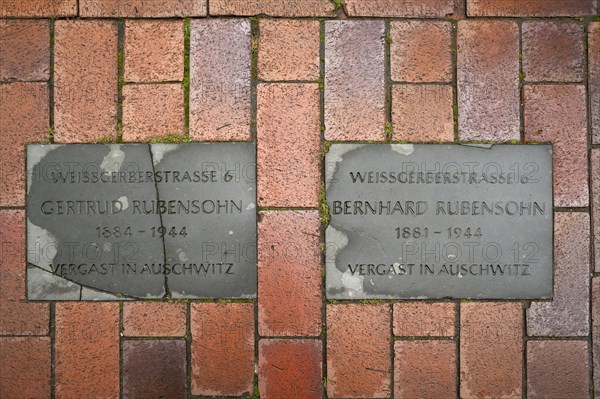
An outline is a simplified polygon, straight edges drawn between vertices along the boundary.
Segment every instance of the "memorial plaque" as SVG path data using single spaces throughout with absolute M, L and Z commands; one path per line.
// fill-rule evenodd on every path
M 326 232 L 326 292 L 329 299 L 357 299 L 370 298 L 393 299 L 465 298 L 531 299 L 552 297 L 553 261 L 552 147 L 548 145 L 425 145 L 399 144 L 333 144 L 326 156 L 326 193 L 331 219 Z
M 253 143 L 185 143 L 187 144 L 29 145 L 27 149 L 27 290 L 29 300 L 110 300 L 152 298 L 255 298 L 257 288 L 256 219 L 256 179 L 255 148 Z

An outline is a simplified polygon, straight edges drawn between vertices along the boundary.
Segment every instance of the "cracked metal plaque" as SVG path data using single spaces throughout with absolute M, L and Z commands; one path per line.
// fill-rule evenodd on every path
M 402 299 L 453 298 L 542 299 L 552 297 L 553 263 L 552 147 L 548 145 L 470 145 L 354 144 L 333 144 L 326 156 L 326 194 L 331 220 L 326 232 L 326 291 L 328 299 Z
M 29 300 L 111 300 L 177 298 L 255 298 L 257 289 L 256 225 L 256 177 L 255 148 L 253 143 L 185 143 L 187 144 L 29 145 L 27 149 L 27 291 Z

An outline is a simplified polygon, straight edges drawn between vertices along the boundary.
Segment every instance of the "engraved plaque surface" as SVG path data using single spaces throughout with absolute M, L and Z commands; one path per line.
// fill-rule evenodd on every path
M 256 181 L 255 148 L 253 143 L 188 143 L 184 144 L 29 145 L 27 149 L 27 287 L 29 300 L 110 300 L 152 298 L 252 298 L 256 296 Z
M 333 144 L 326 156 L 326 193 L 331 219 L 326 231 L 326 292 L 329 299 L 397 298 L 402 299 L 449 298 L 494 298 L 511 299 L 552 297 L 553 265 L 552 147 L 548 145 L 428 145 L 396 144 Z

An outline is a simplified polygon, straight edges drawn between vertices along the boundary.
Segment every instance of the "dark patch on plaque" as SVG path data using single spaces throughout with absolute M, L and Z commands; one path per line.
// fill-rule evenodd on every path
M 185 143 L 187 144 L 29 145 L 27 151 L 27 228 L 28 296 L 29 300 L 118 300 L 152 298 L 252 298 L 256 296 L 256 179 L 255 148 L 253 143 Z
M 363 299 L 367 298 L 396 299 L 457 298 L 540 299 L 552 297 L 553 269 L 552 145 L 433 145 L 393 144 L 333 144 L 326 155 L 326 193 L 331 219 L 326 232 L 326 292 L 329 299 Z

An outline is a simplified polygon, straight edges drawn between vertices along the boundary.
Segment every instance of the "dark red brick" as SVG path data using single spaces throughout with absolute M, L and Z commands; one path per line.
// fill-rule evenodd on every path
M 401 302 L 393 304 L 393 317 L 394 323 L 393 327 L 394 335 L 399 336 L 453 336 L 455 333 L 455 320 L 456 304 L 442 302 L 436 303 L 414 302 Z
M 529 336 L 584 336 L 589 334 L 589 272 L 590 268 L 589 243 L 590 220 L 588 213 L 578 212 L 555 212 L 554 227 L 554 293 L 552 302 L 533 302 L 527 312 L 527 330 Z
M 575 398 L 582 399 L 589 398 L 589 377 L 588 346 L 586 341 L 528 341 L 527 346 L 527 399 L 560 399 Z
M 596 0 L 496 0 L 492 1 L 488 0 L 469 0 L 467 3 L 467 12 L 468 16 L 482 16 L 493 17 L 497 16 L 508 17 L 514 16 L 535 17 L 568 16 L 582 16 L 595 14 L 597 10 L 597 5 Z
M 343 304 L 345 305 L 327 305 L 327 393 L 329 398 L 388 398 L 391 390 L 391 355 L 390 306 L 384 305 Z
M 0 81 L 8 81 L 17 80 L 21 81 L 44 80 L 49 79 L 50 46 L 49 23 L 44 20 L 0 20 Z
M 258 371 L 259 391 L 262 399 L 303 397 L 301 399 L 321 399 L 323 395 L 322 368 L 322 345 L 320 340 L 260 340 L 259 345 L 259 358 Z
M 456 343 L 452 341 L 441 340 L 431 341 L 395 341 L 394 376 L 395 382 L 394 397 L 398 399 L 430 398 L 441 399 L 455 399 L 457 390 Z
M 89 20 L 60 20 L 55 23 L 55 39 L 54 56 L 55 66 L 54 101 L 55 142 L 80 142 L 95 141 L 107 138 L 116 139 L 117 113 L 118 59 L 117 44 L 117 25 L 111 21 Z
M 536 81 L 579 82 L 583 80 L 584 64 L 584 48 L 583 44 L 584 28 L 581 24 L 571 22 L 525 21 L 522 26 L 523 60 L 523 70 L 526 81 Z
M 591 119 L 590 123 L 592 130 L 592 141 L 596 144 L 600 144 L 600 22 L 594 22 L 589 25 L 588 32 L 588 68 L 589 70 L 588 83 L 590 98 Z
M 417 1 L 407 0 L 345 0 L 345 8 L 350 16 L 394 17 L 409 17 L 432 18 L 443 18 L 453 13 L 455 0 L 421 0 Z
M 56 396 L 62 398 L 76 398 L 90 397 L 115 398 L 119 397 L 119 387 L 120 383 L 119 370 L 119 303 L 104 303 L 81 302 L 77 303 L 56 303 L 55 369 Z
M 123 341 L 123 399 L 170 398 L 186 398 L 186 342 L 182 340 L 142 340 L 138 341 Z
M 594 387 L 600 387 L 600 277 L 594 277 L 592 280 L 592 312 L 591 316 L 592 322 L 592 341 L 593 371 Z
M 383 141 L 385 137 L 385 87 L 384 46 L 385 26 L 382 20 L 334 20 L 325 22 L 325 128 L 325 137 L 329 140 L 376 140 Z
M 186 332 L 186 304 L 182 303 L 146 302 L 131 302 L 123 304 L 123 334 L 126 336 L 157 336 L 166 337 L 171 336 L 175 337 L 180 336 L 184 336 Z
M 320 240 L 320 221 L 318 211 L 272 211 L 260 213 L 258 229 L 259 238 L 258 251 L 258 298 L 259 334 L 263 336 L 318 336 L 321 332 L 321 321 L 322 305 L 321 282 L 322 278 Z
M 317 84 L 294 84 L 274 83 L 258 85 L 258 96 L 257 134 L 258 142 L 257 148 L 258 170 L 258 202 L 260 206 L 295 207 L 318 207 L 321 182 L 320 157 L 320 122 L 319 89 Z
M 458 60 L 457 60 L 459 128 L 460 140 L 478 140 L 507 141 L 520 139 L 519 80 L 519 35 L 517 23 L 510 21 L 485 21 L 469 20 L 458 22 Z
M 143 17 L 159 18 L 166 17 L 188 17 L 205 16 L 207 12 L 207 0 L 101 0 L 79 0 L 80 15 L 83 17 L 132 17 L 136 18 Z
M 0 3 L 0 18 L 7 17 L 64 17 L 77 16 L 78 8 L 77 0 L 2 0 Z
M 0 397 L 4 399 L 43 399 L 50 398 L 51 394 L 50 390 L 51 364 L 50 338 L 46 337 L 33 338 L 13 337 L 0 337 Z
M 243 19 L 198 19 L 191 22 L 190 76 L 190 136 L 195 140 L 249 140 L 251 136 L 250 132 L 251 112 L 251 30 L 250 21 Z
M 592 201 L 593 228 L 594 236 L 593 246 L 595 263 L 595 271 L 600 273 L 600 149 L 592 149 L 591 154 L 591 171 L 592 177 L 591 186 L 593 203 Z
M 554 157 L 553 177 L 554 183 L 554 206 L 567 207 L 587 206 L 589 201 L 588 190 L 588 164 L 587 141 L 586 102 L 585 86 L 575 85 L 536 85 L 524 87 L 524 116 L 525 140 L 532 142 L 552 142 Z
M 251 393 L 253 389 L 254 367 L 254 307 L 252 303 L 191 303 L 191 332 L 192 336 L 191 353 L 191 391 L 192 395 L 215 396 L 238 396 Z
M 483 302 L 485 303 L 468 302 L 461 305 L 460 374 L 460 395 L 461 399 L 482 398 L 521 398 L 522 387 L 523 315 L 521 303 Z
M 0 140 L 0 206 L 23 206 L 25 202 L 25 177 L 23 172 L 25 168 L 25 144 L 39 142 L 47 142 L 49 138 L 49 102 L 48 87 L 46 83 L 12 83 L 8 84 L 0 84 L 0 125 L 1 129 Z
M 231 15 L 250 16 L 261 15 L 290 17 L 309 16 L 334 16 L 335 5 L 330 1 L 326 0 L 297 0 L 284 2 L 277 0 L 255 0 L 251 1 L 245 0 L 211 0 L 209 3 L 210 10 L 209 11 L 210 15 Z

